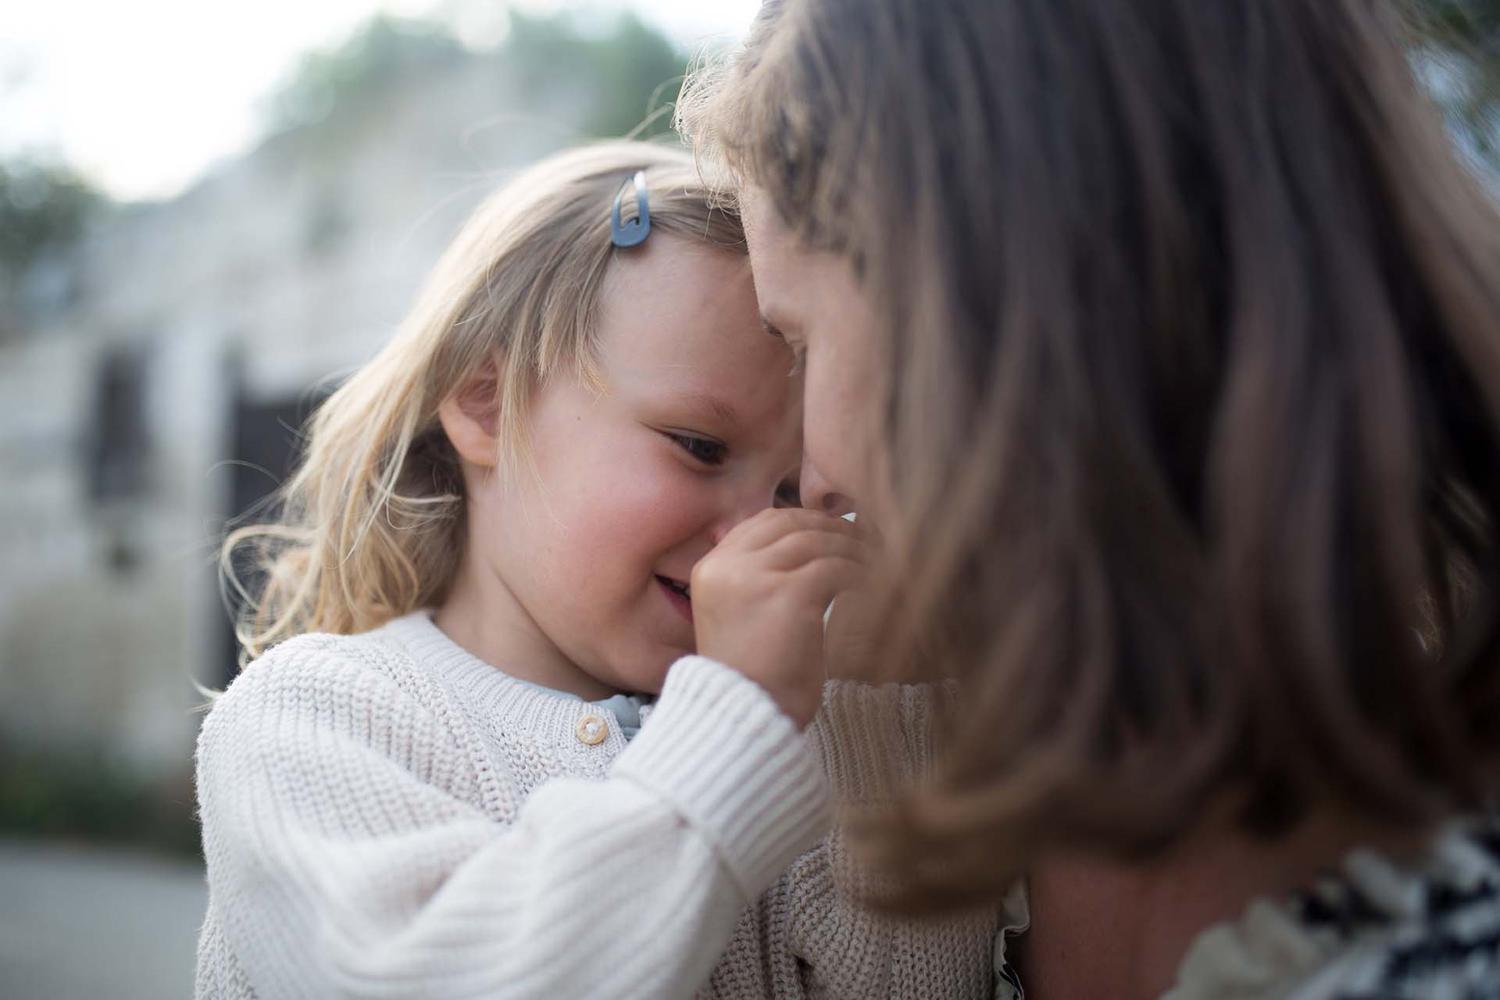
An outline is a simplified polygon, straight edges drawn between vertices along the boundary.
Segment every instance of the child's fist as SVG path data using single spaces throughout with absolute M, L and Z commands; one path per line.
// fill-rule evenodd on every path
M 858 526 L 821 512 L 798 509 L 766 509 L 736 526 L 692 570 L 691 591 L 698 652 L 734 668 L 761 685 L 800 727 L 806 727 L 818 710 L 825 673 L 823 665 L 824 615 L 836 595 L 857 587 L 867 566 L 866 546 Z

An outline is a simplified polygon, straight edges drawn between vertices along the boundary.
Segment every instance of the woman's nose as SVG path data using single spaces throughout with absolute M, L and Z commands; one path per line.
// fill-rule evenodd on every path
M 852 499 L 836 490 L 811 462 L 804 459 L 799 484 L 802 507 L 840 516 L 847 514 L 855 510 Z

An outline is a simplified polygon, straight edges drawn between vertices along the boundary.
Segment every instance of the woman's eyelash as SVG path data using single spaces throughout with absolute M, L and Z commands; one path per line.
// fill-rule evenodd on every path
M 727 447 L 719 442 L 704 438 L 672 432 L 666 432 L 667 436 L 691 456 L 707 465 L 717 465 L 723 462 L 727 453 Z

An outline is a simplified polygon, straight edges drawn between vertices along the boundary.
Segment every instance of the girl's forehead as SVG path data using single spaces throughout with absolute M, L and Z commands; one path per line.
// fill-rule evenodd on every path
M 792 357 L 784 345 L 766 333 L 761 323 L 747 257 L 696 245 L 678 238 L 657 239 L 656 234 L 640 254 L 633 252 L 619 256 L 607 275 L 600 304 L 597 346 L 603 375 L 624 380 L 644 378 L 692 389 L 695 383 L 757 384 L 772 370 L 784 375 Z
M 664 322 L 617 328 L 609 333 L 602 345 L 599 374 L 606 393 L 628 404 L 670 411 L 673 419 L 726 435 L 782 424 L 800 397 L 797 383 L 790 375 L 794 358 L 784 343 L 764 333 L 751 301 L 730 311 L 711 312 L 700 322 L 686 323 Z
M 669 408 L 683 418 L 722 430 L 746 429 L 783 418 L 799 398 L 800 382 L 791 376 L 792 357 L 784 346 L 773 342 L 754 352 L 720 352 L 700 343 L 670 359 L 635 355 L 627 350 L 615 352 L 601 365 L 600 375 L 606 392 L 626 402 L 641 402 Z

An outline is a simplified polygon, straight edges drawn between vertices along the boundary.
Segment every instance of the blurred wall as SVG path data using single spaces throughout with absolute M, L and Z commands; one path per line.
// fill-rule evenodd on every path
M 423 59 L 398 59 L 317 121 L 288 127 L 176 200 L 112 212 L 68 253 L 30 269 L 19 333 L 0 341 L 0 702 L 0 753 L 94 753 L 183 797 L 191 747 L 204 700 L 193 683 L 220 688 L 231 675 L 232 659 L 214 562 L 225 519 L 246 496 L 271 492 L 280 469 L 259 471 L 226 462 L 269 425 L 284 452 L 317 384 L 362 363 L 383 343 L 410 305 L 421 280 L 473 205 L 509 171 L 581 136 L 599 101 L 574 72 L 553 86 L 526 60 L 426 44 Z

